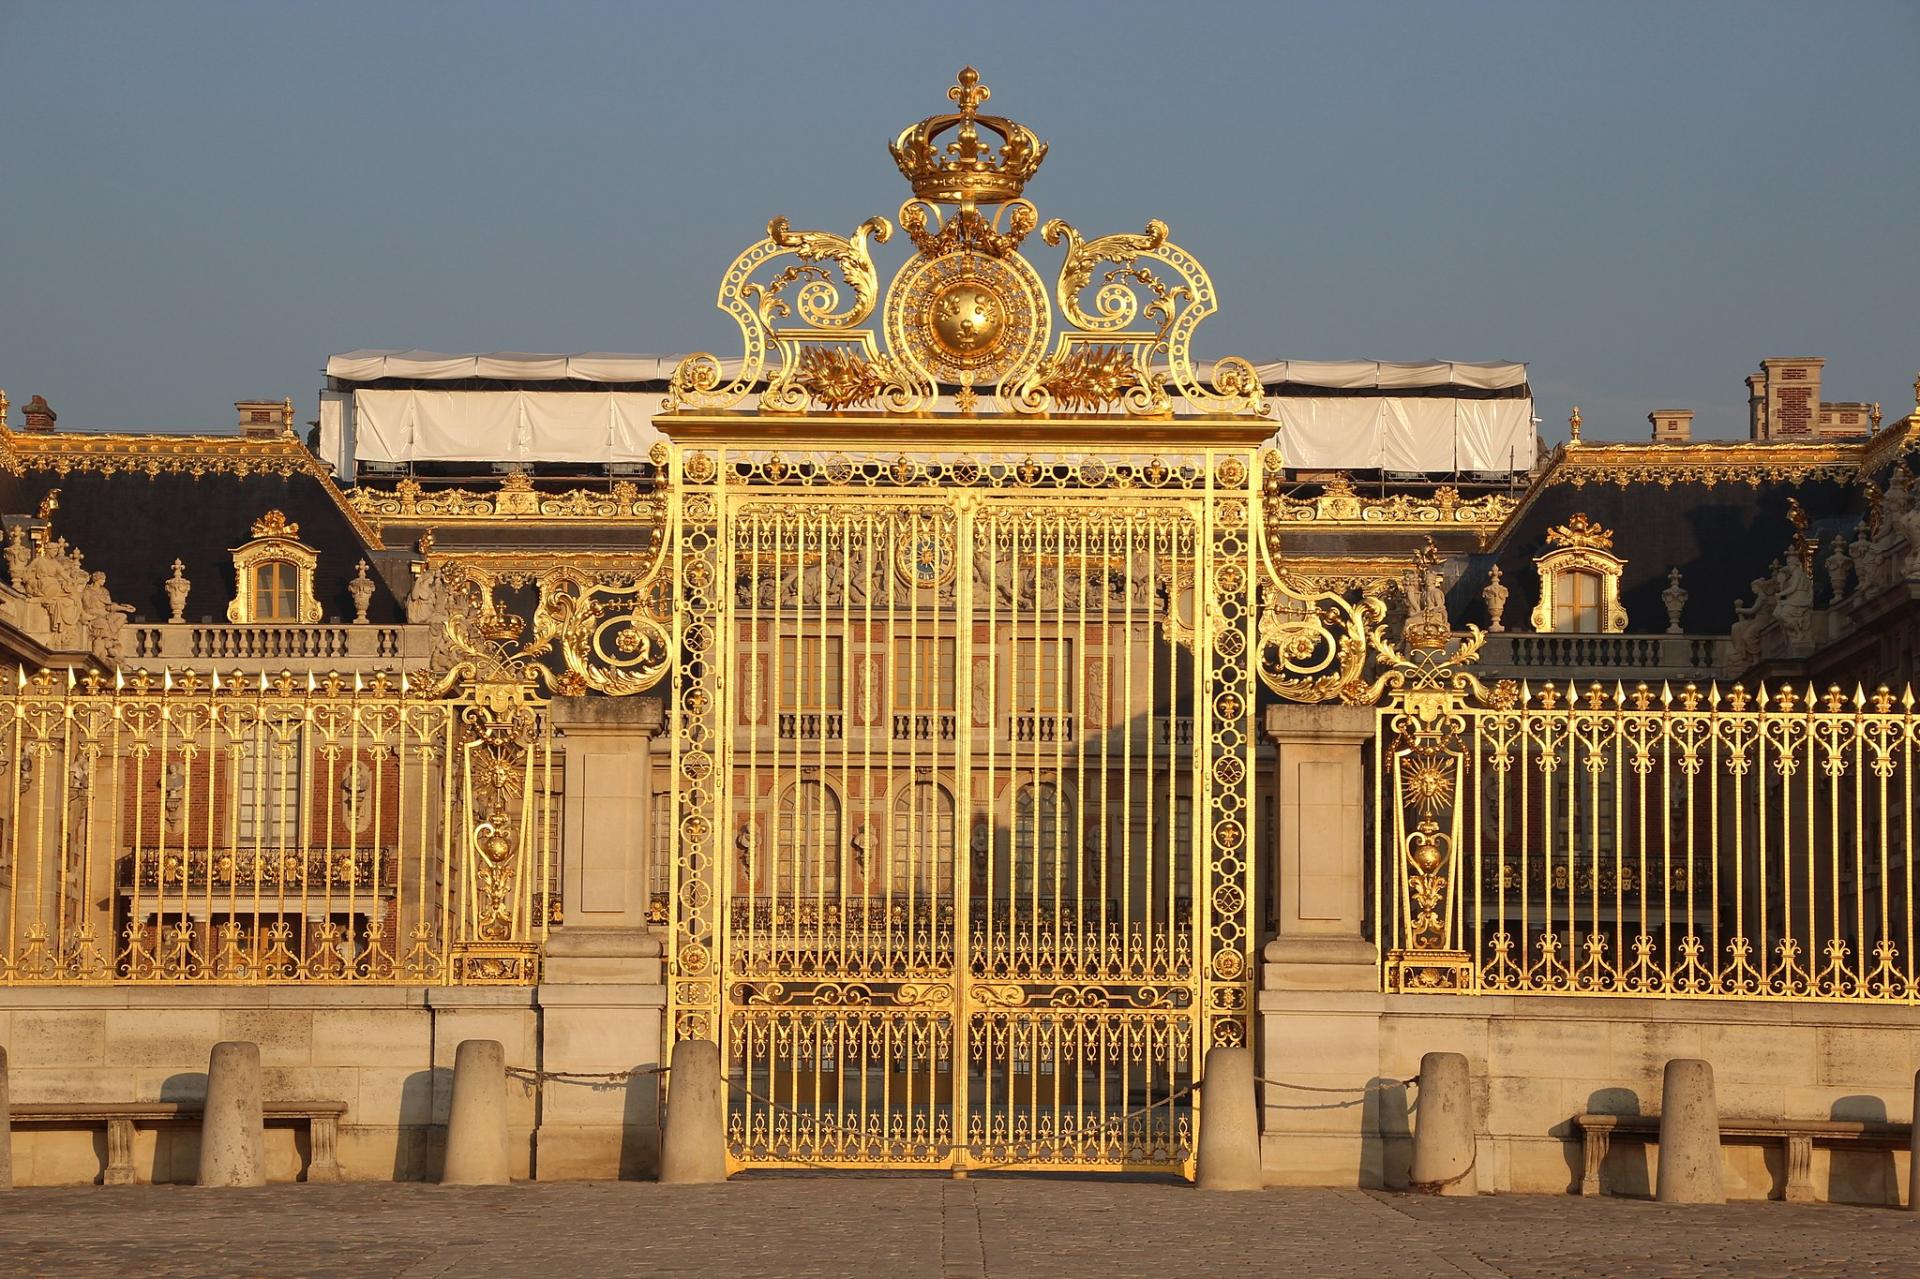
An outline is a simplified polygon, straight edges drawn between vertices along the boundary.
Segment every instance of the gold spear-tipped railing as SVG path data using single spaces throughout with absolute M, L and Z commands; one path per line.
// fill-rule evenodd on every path
M 1497 685 L 1456 677 L 1406 681 L 1382 702 L 1373 792 L 1376 809 L 1376 918 L 1382 919 L 1383 979 L 1389 990 L 1914 1002 L 1920 995 L 1916 951 L 1914 836 L 1920 726 L 1912 691 L 1698 686 Z
M 43 670 L 0 692 L 0 981 L 7 983 L 518 983 L 536 981 L 554 881 L 554 759 L 547 714 L 523 686 L 472 686 L 450 693 L 391 676 L 146 674 L 118 676 Z

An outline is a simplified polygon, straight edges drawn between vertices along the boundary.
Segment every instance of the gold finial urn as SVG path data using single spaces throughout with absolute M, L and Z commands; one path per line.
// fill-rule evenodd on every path
M 977 109 L 992 96 L 973 67 L 963 67 L 947 95 L 959 107 L 958 113 L 935 114 L 902 131 L 888 149 L 918 197 L 933 202 L 966 206 L 1003 203 L 1017 198 L 1044 158 L 1048 147 L 1027 127 L 1004 117 L 979 114 Z M 998 150 L 981 139 L 983 129 L 999 138 Z M 952 142 L 943 141 L 948 132 L 955 134 Z

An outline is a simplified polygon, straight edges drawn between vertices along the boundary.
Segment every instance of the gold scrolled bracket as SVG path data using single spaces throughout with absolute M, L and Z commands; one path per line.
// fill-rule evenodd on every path
M 1287 573 L 1277 573 L 1263 583 L 1255 636 L 1259 657 L 1257 673 L 1267 689 L 1293 702 L 1316 703 L 1339 699 L 1351 701 L 1365 700 L 1364 671 L 1369 651 L 1369 638 L 1385 618 L 1385 604 L 1377 596 L 1363 595 L 1357 602 Z
M 1062 219 L 1052 219 L 1041 230 L 1048 245 L 1065 244 L 1067 251 L 1056 285 L 1056 302 L 1064 318 L 1079 331 L 1063 334 L 1054 355 L 1012 393 L 1019 412 L 1047 411 L 1053 400 L 1046 382 L 1066 376 L 1076 348 L 1098 344 L 1135 353 L 1136 378 L 1114 401 L 1131 416 L 1161 416 L 1172 412 L 1166 385 L 1175 387 L 1195 413 L 1260 416 L 1268 407 L 1254 366 L 1237 356 L 1216 361 L 1210 381 L 1203 381 L 1193 363 L 1192 337 L 1199 324 L 1218 307 L 1212 280 L 1197 259 L 1169 239 L 1166 223 L 1151 219 L 1141 234 L 1119 233 L 1088 240 Z M 1151 359 L 1162 354 L 1168 367 L 1163 375 L 1152 368 Z M 1091 289 L 1090 307 L 1082 302 Z
M 878 275 L 867 247 L 869 239 L 885 244 L 894 229 L 885 217 L 864 220 L 850 238 L 823 231 L 794 231 L 784 217 L 770 221 L 767 237 L 750 246 L 733 261 L 722 279 L 715 305 L 734 319 L 742 334 L 742 362 L 733 379 L 726 379 L 720 359 L 707 351 L 688 356 L 676 367 L 664 408 L 670 412 L 685 408 L 712 411 L 734 408 L 758 385 L 767 368 L 770 348 L 779 352 L 782 364 L 766 393 L 780 403 L 776 390 L 800 373 L 800 336 L 831 334 L 843 339 L 864 340 L 866 352 L 873 352 L 873 335 L 858 330 L 879 300 Z M 764 269 L 784 256 L 795 260 L 769 277 L 763 277 Z M 782 327 L 787 320 L 798 320 L 798 327 Z M 852 297 L 843 308 L 843 290 Z

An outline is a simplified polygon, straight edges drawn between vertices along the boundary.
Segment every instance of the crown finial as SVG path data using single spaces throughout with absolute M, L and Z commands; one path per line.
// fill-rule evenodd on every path
M 958 105 L 963 117 L 972 117 L 979 107 L 992 97 L 990 88 L 980 84 L 979 75 L 976 69 L 969 65 L 959 71 L 956 84 L 948 89 L 947 97 Z
M 1579 443 L 1581 439 L 1582 418 L 1580 408 L 1576 405 L 1572 410 L 1569 420 L 1570 438 L 1570 443 Z
M 999 204 L 1016 199 L 1045 156 L 1047 148 L 1030 129 L 1004 117 L 980 114 L 979 109 L 992 95 L 972 66 L 962 68 L 946 95 L 959 112 L 932 116 L 904 129 L 888 149 L 920 200 L 958 205 Z M 998 150 L 982 137 L 987 134 L 999 138 Z

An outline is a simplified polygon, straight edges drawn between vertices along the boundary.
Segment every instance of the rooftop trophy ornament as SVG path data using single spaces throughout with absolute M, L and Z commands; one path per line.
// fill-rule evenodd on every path
M 1677 567 L 1671 567 L 1669 573 L 1667 587 L 1662 591 L 1661 598 L 1668 617 L 1667 634 L 1683 634 L 1684 630 L 1681 619 L 1689 594 L 1681 584 L 1681 570 Z
M 184 574 L 184 565 L 181 559 L 176 558 L 173 562 L 171 575 L 162 585 L 169 603 L 170 613 L 169 620 L 170 624 L 183 624 L 186 620 L 184 612 L 191 588 L 191 583 Z
M 1509 595 L 1509 590 L 1503 582 L 1501 569 L 1496 565 L 1491 568 L 1488 582 L 1481 592 L 1483 600 L 1488 608 L 1490 619 L 1489 629 L 1491 633 L 1500 633 L 1504 631 L 1504 608 Z
M 709 413 L 734 409 L 755 392 L 760 413 L 873 412 L 898 416 L 931 413 L 949 393 L 958 412 L 971 415 L 991 396 L 990 410 L 1009 416 L 1116 414 L 1128 418 L 1174 416 L 1177 400 L 1199 415 L 1259 415 L 1266 403 L 1252 364 L 1233 356 L 1217 361 L 1204 381 L 1190 353 L 1194 329 L 1217 305 L 1212 282 L 1197 260 L 1170 240 L 1166 224 L 1151 220 L 1141 233 L 1088 238 L 1058 218 L 1040 226 L 1037 208 L 1021 194 L 1047 154 L 1047 145 L 1023 124 L 980 111 L 991 95 L 970 66 L 947 94 L 957 110 L 928 117 L 902 130 L 888 150 L 914 192 L 898 211 L 898 224 L 916 250 L 882 292 L 870 245 L 890 243 L 896 226 L 885 217 L 869 217 L 848 236 L 795 228 L 782 216 L 728 268 L 716 303 L 742 331 L 742 356 L 731 368 L 710 352 L 691 355 L 676 368 L 664 407 L 668 412 Z M 1053 289 L 1019 250 L 1037 226 L 1046 245 L 1065 248 Z

